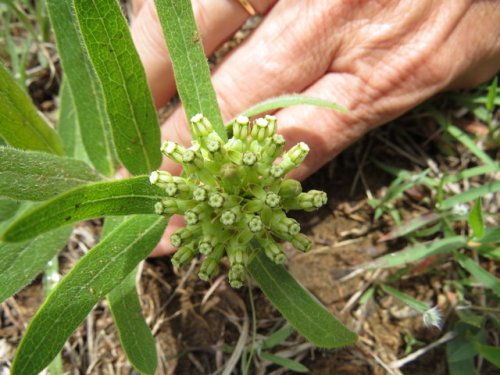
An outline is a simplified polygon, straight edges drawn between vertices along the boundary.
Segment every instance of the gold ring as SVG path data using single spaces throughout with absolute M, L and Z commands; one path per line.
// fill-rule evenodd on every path
M 256 11 L 252 5 L 249 1 L 250 0 L 237 0 L 240 5 L 244 8 L 246 12 L 250 14 L 252 16 L 256 15 Z

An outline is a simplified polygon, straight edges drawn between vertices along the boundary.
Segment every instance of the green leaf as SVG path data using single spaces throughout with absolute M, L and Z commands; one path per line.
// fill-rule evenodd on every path
M 377 259 L 364 266 L 366 268 L 386 268 L 400 266 L 409 263 L 418 261 L 426 257 L 431 255 L 447 253 L 466 245 L 466 239 L 461 236 L 454 236 L 431 242 L 427 244 L 418 244 L 414 246 L 408 247 L 400 251 L 388 254 Z
M 90 162 L 83 145 L 81 142 L 81 137 L 79 124 L 76 115 L 74 100 L 70 89 L 65 78 L 63 80 L 59 94 L 60 101 L 59 116 L 56 129 L 63 142 L 64 149 L 67 156 L 72 157 L 76 159 Z
M 291 359 L 275 355 L 268 352 L 262 352 L 260 355 L 261 358 L 277 365 L 295 372 L 302 373 L 308 373 L 309 369 L 300 363 Z
M 89 219 L 97 218 L 106 215 L 150 214 L 154 212 L 154 205 L 165 195 L 162 189 L 150 184 L 146 176 L 107 182 L 100 182 L 81 186 L 71 190 L 37 206 L 15 221 L 6 231 L 3 235 L 2 240 L 12 242 L 22 241 L 63 225 Z
M 481 201 L 480 199 L 477 199 L 468 217 L 468 221 L 469 225 L 472 229 L 475 238 L 479 238 L 483 236 L 485 231 L 484 221 L 483 217 Z
M 73 0 L 78 22 L 88 55 L 102 86 L 106 110 L 110 121 L 114 142 L 118 156 L 127 169 L 134 174 L 148 173 L 159 167 L 161 160 L 159 123 L 147 83 L 145 73 L 131 38 L 127 23 L 117 1 Z
M 476 341 L 473 344 L 476 350 L 481 356 L 494 365 L 498 367 L 500 367 L 500 347 L 491 346 L 482 344 Z
M 11 370 L 12 375 L 36 375 L 49 364 L 52 359 L 62 348 L 65 342 L 72 333 L 85 318 L 94 305 L 130 274 L 141 260 L 145 258 L 161 238 L 167 222 L 165 218 L 154 215 L 134 216 L 125 221 L 115 229 L 101 242 L 89 251 L 58 284 L 31 321 L 18 348 Z
M 116 287 L 109 293 L 107 297 L 116 327 L 118 331 L 121 344 L 126 354 L 128 359 L 137 371 L 144 374 L 154 374 L 157 366 L 157 355 L 155 341 L 149 328 L 142 314 L 142 310 L 136 286 L 136 280 L 138 271 L 134 270 Z
M 442 216 L 433 212 L 429 212 L 418 216 L 403 223 L 392 230 L 379 239 L 379 241 L 386 241 L 395 239 L 404 236 L 413 232 L 427 225 L 432 224 L 442 218 Z
M 298 94 L 294 94 L 290 95 L 285 95 L 269 99 L 253 106 L 243 112 L 242 115 L 250 117 L 266 112 L 282 108 L 300 105 L 311 105 L 338 111 L 342 113 L 346 113 L 349 111 L 341 106 L 330 101 Z
M 45 269 L 47 262 L 55 256 L 63 247 L 68 239 L 72 228 L 67 226 L 50 233 L 43 234 L 31 240 L 25 242 L 12 244 L 0 243 L 0 303 L 29 283 L 41 272 Z
M 492 289 L 496 294 L 500 295 L 500 280 L 490 273 L 484 269 L 472 259 L 458 252 L 454 255 L 456 259 L 462 267 L 466 270 L 477 280 L 483 285 L 488 288 Z
M 209 119 L 215 130 L 223 140 L 227 140 L 227 135 L 222 120 L 215 93 L 210 78 L 210 71 L 206 59 L 201 41 L 201 37 L 195 22 L 190 0 L 155 0 L 158 14 L 172 62 L 177 89 L 185 110 L 188 119 L 200 112 Z
M 85 50 L 70 1 L 47 0 L 47 7 L 56 40 L 59 55 L 65 76 L 65 81 L 71 94 L 75 104 L 73 108 L 81 130 L 81 137 L 89 158 L 97 170 L 107 176 L 112 176 L 114 172 L 114 151 L 111 137 L 111 133 L 104 107 L 102 90 L 89 61 Z
M 0 222 L 2 222 L 9 219 L 14 216 L 19 208 L 20 204 L 20 202 L 16 200 L 13 200 L 9 198 L 3 197 L 0 196 Z
M 470 342 L 463 337 L 460 336 L 448 342 L 446 346 L 446 352 L 447 356 L 448 368 L 450 375 L 472 375 L 477 374 L 474 364 L 474 358 L 476 354 L 474 347 Z
M 28 96 L 14 80 L 0 61 L 0 134 L 11 146 L 23 149 L 43 151 L 60 155 L 64 153 L 61 141 L 55 131 L 51 128 L 43 117 L 39 114 Z
M 381 285 L 381 289 L 385 292 L 400 300 L 404 303 L 410 307 L 423 314 L 430 308 L 427 304 L 423 302 L 418 300 L 411 296 L 398 290 L 387 285 Z
M 484 196 L 489 193 L 495 193 L 500 191 L 500 181 L 492 181 L 483 185 L 470 189 L 462 193 L 453 196 L 443 201 L 438 207 L 443 210 L 451 209 L 456 204 L 469 202 Z
M 80 185 L 101 180 L 103 178 L 85 163 L 74 159 L 41 152 L 31 151 L 23 151 L 8 147 L 0 147 L 0 195 L 6 196 L 14 199 L 27 200 L 43 200 L 51 198 L 65 191 Z
M 280 329 L 269 336 L 262 342 L 262 349 L 269 349 L 281 344 L 292 334 L 293 334 L 294 330 L 292 326 L 288 324 L 286 324 Z
M 484 235 L 480 238 L 479 239 L 475 239 L 476 242 L 483 243 L 483 244 L 500 242 L 500 227 L 496 227 L 498 228 L 487 228 L 485 231 Z
M 494 108 L 495 104 L 495 99 L 497 94 L 498 84 L 498 76 L 496 76 L 493 81 L 488 88 L 488 92 L 486 101 L 485 106 L 488 111 L 492 112 Z
M 347 328 L 338 320 L 307 291 L 281 266 L 276 265 L 267 258 L 261 249 L 257 249 L 257 254 L 248 266 L 249 271 L 267 297 L 271 302 L 297 331 L 308 340 L 317 346 L 323 348 L 336 348 L 356 343 L 357 336 Z

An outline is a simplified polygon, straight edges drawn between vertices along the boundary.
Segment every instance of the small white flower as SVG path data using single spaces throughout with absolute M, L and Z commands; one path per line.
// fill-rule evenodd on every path
M 463 216 L 467 215 L 469 212 L 469 207 L 467 204 L 461 203 L 457 203 L 459 204 L 455 204 L 452 208 L 452 213 L 456 215 Z
M 443 322 L 443 318 L 442 313 L 438 306 L 436 306 L 424 312 L 424 313 L 422 317 L 425 326 L 428 327 L 434 326 L 440 330 L 442 329 Z

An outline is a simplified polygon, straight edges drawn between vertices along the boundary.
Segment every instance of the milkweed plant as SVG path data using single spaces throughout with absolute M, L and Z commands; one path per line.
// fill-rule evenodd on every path
M 26 92 L 11 76 L 6 66 L 0 63 L 0 302 L 27 286 L 41 271 L 46 273 L 50 292 L 28 326 L 18 347 L 11 369 L 13 375 L 35 375 L 50 365 L 52 374 L 61 370 L 59 353 L 67 340 L 99 301 L 107 299 L 122 346 L 130 362 L 140 373 L 155 374 L 157 364 L 154 338 L 142 315 L 136 285 L 141 263 L 160 240 L 171 216 L 177 214 L 183 215 L 187 225 L 172 234 L 170 240 L 179 249 L 171 259 L 173 266 L 181 267 L 196 257 L 202 258 L 198 276 L 207 282 L 218 273 L 221 262 L 229 261 L 228 278 L 231 287 L 242 287 L 247 277 L 251 277 L 294 329 L 318 347 L 333 348 L 354 344 L 357 336 L 341 323 L 285 270 L 283 244 L 286 240 L 296 249 L 304 252 L 311 249 L 312 242 L 300 229 L 299 223 L 287 215 L 290 210 L 314 211 L 327 203 L 326 193 L 316 190 L 303 192 L 300 182 L 286 177 L 289 171 L 300 166 L 310 148 L 302 142 L 285 151 L 285 138 L 278 133 L 277 119 L 270 115 L 255 119 L 256 115 L 294 104 L 318 105 L 334 110 L 343 110 L 338 105 L 314 98 L 293 95 L 275 98 L 252 107 L 225 125 L 222 120 L 210 79 L 210 74 L 197 29 L 189 0 L 170 1 L 156 0 L 156 6 L 173 65 L 179 95 L 190 124 L 192 143 L 188 148 L 170 141 L 161 144 L 159 124 L 145 75 L 118 1 L 47 0 L 46 4 L 63 72 L 59 118 L 55 127 L 36 110 Z M 94 218 L 105 218 L 100 240 L 59 280 L 57 273 L 57 255 L 69 238 L 74 223 Z M 183 172 L 178 177 L 159 169 L 163 155 L 182 165 Z M 113 180 L 119 166 L 125 167 L 133 177 Z M 59 367 L 54 365 L 53 358 L 59 358 Z

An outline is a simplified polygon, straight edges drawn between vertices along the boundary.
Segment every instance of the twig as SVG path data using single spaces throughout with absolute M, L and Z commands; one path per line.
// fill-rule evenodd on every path
M 429 351 L 442 344 L 454 339 L 458 335 L 454 332 L 448 332 L 438 340 L 425 347 L 420 349 L 401 359 L 394 361 L 389 364 L 392 369 L 397 369 L 402 367 L 406 365 L 406 364 L 415 360 Z

